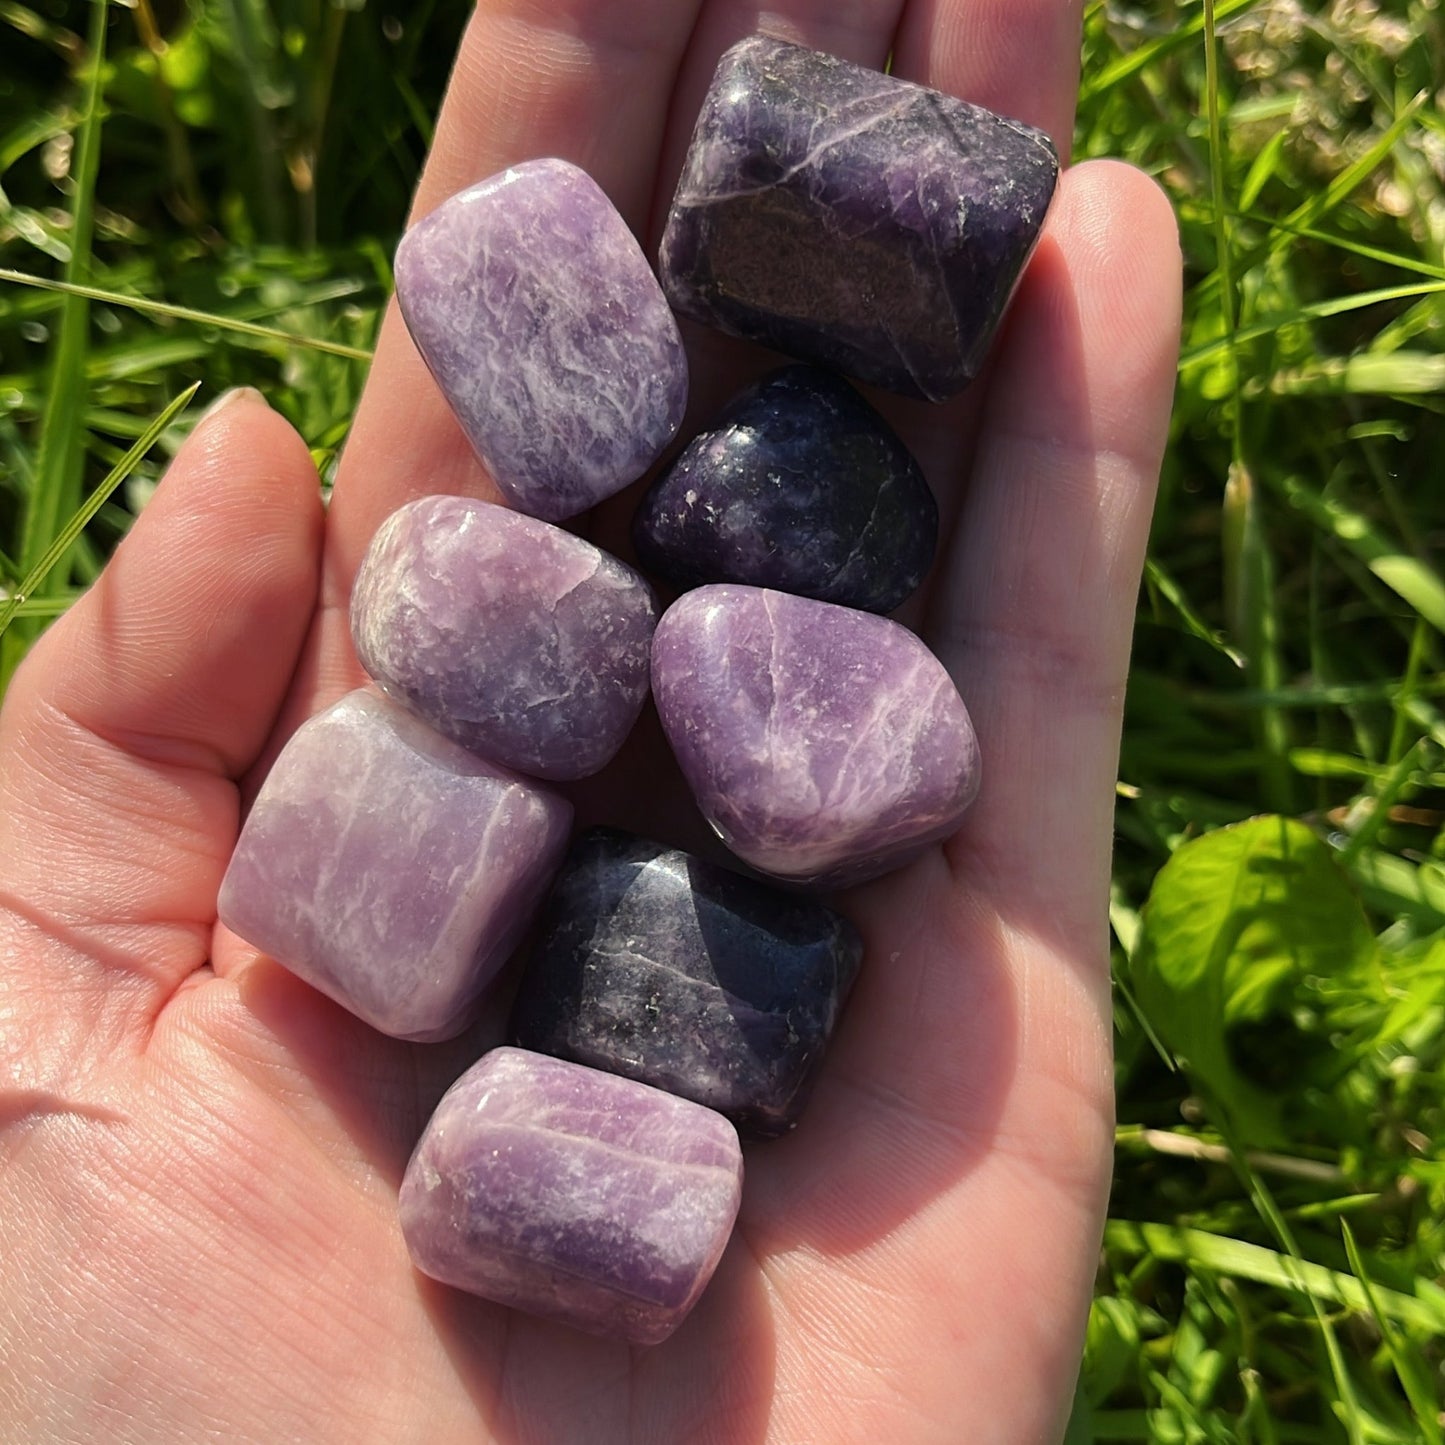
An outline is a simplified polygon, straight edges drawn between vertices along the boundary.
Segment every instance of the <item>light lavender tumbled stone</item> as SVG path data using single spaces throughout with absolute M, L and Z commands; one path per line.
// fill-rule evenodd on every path
M 429 497 L 402 507 L 379 528 L 359 571 L 351 602 L 352 634 L 361 663 L 383 688 L 446 736 L 481 755 L 534 776 L 557 780 L 581 778 L 599 769 L 618 751 L 641 711 L 648 689 L 649 648 L 657 614 L 649 586 L 636 572 L 579 537 L 503 507 L 461 497 Z
M 663 727 L 704 815 L 727 845 L 754 868 L 781 879 L 832 887 L 888 872 L 955 830 L 980 785 L 977 739 L 963 703 L 943 666 L 914 634 L 886 618 L 784 593 L 736 585 L 717 585 L 690 591 L 666 612 L 653 638 L 653 690 Z
M 415 1149 L 400 1191 L 400 1223 L 413 1261 L 426 1275 L 488 1299 L 581 1329 L 641 1344 L 655 1344 L 670 1334 L 690 1311 L 714 1272 L 737 1216 L 743 1164 L 736 1131 L 721 1115 L 643 1084 L 516 1048 L 498 1048 L 466 1072 L 445 1095 Z
M 359 690 L 302 725 L 277 758 L 247 818 L 220 890 L 219 916 L 230 929 L 385 1034 L 422 1041 L 452 1037 L 469 1024 L 486 988 L 530 924 L 562 860 L 572 815 L 571 805 L 551 791 L 499 769 L 437 735 L 401 708 L 368 690 Z
M 676 323 L 635 237 L 600 188 L 585 172 L 562 160 L 544 158 L 512 167 L 450 198 L 410 230 L 399 245 L 395 267 L 396 294 L 411 335 L 472 443 L 505 494 L 523 511 L 554 521 L 582 512 L 642 475 L 674 435 L 683 417 L 687 388 L 686 361 Z

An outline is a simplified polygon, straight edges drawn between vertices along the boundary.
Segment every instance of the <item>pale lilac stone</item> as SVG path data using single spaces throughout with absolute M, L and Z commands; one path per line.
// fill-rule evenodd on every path
M 741 1196 L 742 1158 L 736 1131 L 721 1115 L 643 1084 L 516 1048 L 498 1048 L 466 1072 L 445 1095 L 416 1147 L 400 1190 L 400 1223 L 413 1261 L 426 1275 L 489 1300 L 588 1331 L 642 1344 L 658 1343 L 673 1331 L 692 1308 L 714 1272 L 735 1221 Z
M 688 392 L 686 361 L 676 323 L 635 237 L 597 184 L 576 166 L 554 158 L 518 164 L 460 193 L 429 214 L 403 237 L 394 264 L 397 298 L 412 336 L 472 444 L 507 497 L 523 511 L 554 521 L 582 512 L 642 475 L 678 430 Z
M 220 888 L 219 916 L 230 929 L 385 1034 L 416 1040 L 451 1038 L 469 1024 L 489 983 L 529 926 L 564 855 L 573 808 L 550 791 L 488 763 L 436 734 L 386 698 L 361 689 L 301 726 L 278 757 L 253 805 Z
M 915 635 L 888 619 L 827 603 L 741 585 L 717 585 L 690 591 L 666 612 L 653 638 L 653 692 L 663 726 L 705 817 L 735 854 L 760 871 L 788 881 L 831 886 L 860 881 L 900 866 L 928 844 L 953 834 L 981 780 L 978 746 L 968 714 L 945 668 Z
M 650 588 L 638 574 L 595 546 L 556 527 L 497 505 L 460 497 L 428 497 L 402 507 L 379 528 L 359 571 L 351 603 L 352 634 L 361 663 L 383 688 L 446 736 L 486 757 L 542 779 L 577 779 L 598 770 L 619 750 L 647 698 L 650 641 L 657 615 Z

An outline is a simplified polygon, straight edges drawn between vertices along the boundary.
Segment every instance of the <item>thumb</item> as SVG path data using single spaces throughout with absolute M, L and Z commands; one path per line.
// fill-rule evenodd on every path
M 151 1019 L 182 979 L 206 960 L 217 888 L 235 837 L 239 810 L 237 784 L 272 728 L 315 603 L 323 515 L 315 470 L 302 439 L 256 392 L 229 392 L 197 425 L 139 519 L 93 587 L 41 638 L 14 677 L 0 718 L 0 1012 L 27 1025 L 9 1036 L 22 1060 L 53 1048 L 115 1046 L 128 1034 L 143 1040 Z

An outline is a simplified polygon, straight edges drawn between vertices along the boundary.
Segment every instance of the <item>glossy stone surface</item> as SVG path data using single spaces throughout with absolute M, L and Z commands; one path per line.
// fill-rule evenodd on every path
M 702 107 L 662 241 L 659 274 L 674 309 L 704 323 L 902 393 L 940 401 L 974 378 L 1038 235 L 1059 174 L 1056 153 L 1043 132 L 931 90 L 770 37 L 752 36 L 724 53 Z
M 847 919 L 809 899 L 770 887 L 682 852 L 613 830 L 595 828 L 577 841 L 544 909 L 545 927 L 521 983 L 512 1018 L 511 1035 L 522 1046 L 630 1077 L 715 1109 L 754 1137 L 775 1137 L 794 1127 L 862 956 L 862 940 Z
M 485 757 L 540 778 L 575 779 L 599 770 L 623 744 L 647 696 L 650 640 L 657 616 L 650 588 L 636 572 L 579 537 L 503 507 L 461 497 L 430 497 L 405 505 L 383 523 L 366 554 L 353 591 L 350 620 L 358 658 L 380 685 L 446 736 Z
M 220 890 L 219 917 L 230 929 L 384 1033 L 413 1040 L 436 1040 L 458 1034 L 470 1021 L 487 986 L 526 931 L 565 854 L 572 805 L 548 790 L 496 768 L 436 734 L 388 699 L 360 689 L 302 725 L 279 755 L 248 815 Z
M 435 1279 L 507 1306 L 641 1345 L 660 1342 L 682 1322 L 707 1284 L 728 1240 L 740 1202 L 742 1159 L 736 1132 L 721 1115 L 636 1082 L 515 1048 L 498 1048 L 466 1072 L 445 1095 L 417 1145 L 400 1190 L 401 1227 L 415 1266 Z
M 787 881 L 834 886 L 860 881 L 903 865 L 927 844 L 951 835 L 980 786 L 979 750 L 968 714 L 945 669 L 917 637 L 889 619 L 768 590 L 721 584 L 688 592 L 665 613 L 653 640 L 653 689 L 661 722 L 703 813 L 730 849 L 756 869 Z
M 683 416 L 687 386 L 686 361 L 675 322 L 638 243 L 600 188 L 584 171 L 558 159 L 542 159 L 512 167 L 450 198 L 404 235 L 395 260 L 396 293 L 410 333 L 465 431 L 505 495 L 521 510 L 554 521 L 580 513 L 642 475 L 675 433 Z
M 634 540 L 642 566 L 685 589 L 715 581 L 764 586 L 879 613 L 892 611 L 917 588 L 932 561 L 939 519 L 934 498 L 915 460 L 881 416 L 848 384 L 819 368 L 799 364 L 779 370 L 742 392 L 681 454 L 647 492 L 634 521 Z

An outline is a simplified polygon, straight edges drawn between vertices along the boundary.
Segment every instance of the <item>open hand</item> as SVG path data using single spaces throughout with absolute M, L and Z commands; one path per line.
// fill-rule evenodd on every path
M 350 583 L 372 530 L 401 502 L 434 491 L 495 496 L 392 309 L 326 517 L 305 445 L 255 394 L 239 394 L 200 424 L 99 583 L 40 641 L 12 684 L 0 727 L 0 1420 L 22 1440 L 661 1442 L 1049 1442 L 1060 1435 L 1072 1393 L 1108 1184 L 1113 1130 L 1106 908 L 1115 766 L 1133 609 L 1172 389 L 1181 278 L 1172 218 L 1157 188 L 1129 167 L 1096 162 L 1068 171 L 987 375 L 956 405 L 882 401 L 940 498 L 945 544 L 913 623 L 951 670 L 981 736 L 985 785 L 960 834 L 902 871 L 840 899 L 868 942 L 863 972 L 801 1128 L 786 1140 L 750 1147 L 740 1224 L 710 1290 L 679 1333 L 650 1352 L 580 1335 L 444 1290 L 412 1270 L 396 1223 L 395 1192 L 411 1146 L 444 1087 L 501 1031 L 495 1017 L 451 1045 L 411 1046 L 381 1037 L 216 927 L 216 895 L 248 789 L 296 723 L 361 681 L 345 625 Z M 593 173 L 652 253 L 702 93 L 723 48 L 759 27 L 925 83 L 1043 126 L 1067 154 L 1080 35 L 1076 0 L 667 0 L 481 0 L 468 27 L 416 212 L 514 161 L 558 154 Z M 646 731 L 582 798 L 583 814 L 686 845 L 692 808 L 655 781 L 676 776 Z M 765 363 L 741 345 L 691 330 L 693 427 Z M 601 545 L 622 546 L 626 515 L 604 511 L 589 525 Z

